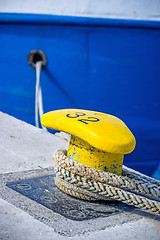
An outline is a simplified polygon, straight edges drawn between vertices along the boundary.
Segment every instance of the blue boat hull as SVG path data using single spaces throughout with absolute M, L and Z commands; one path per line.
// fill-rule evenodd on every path
M 27 61 L 27 57 L 30 51 L 36 49 L 42 50 L 47 56 L 47 65 L 41 73 L 41 81 L 43 94 L 44 110 L 46 112 L 57 109 L 70 108 L 79 108 L 100 111 L 114 115 L 122 119 L 128 126 L 134 134 L 137 141 L 137 145 L 135 151 L 131 154 L 126 156 L 125 164 L 151 176 L 160 162 L 160 69 L 160 22 L 135 21 L 72 17 L 63 17 L 44 15 L 0 14 L 1 77 L 0 94 L 0 110 L 34 125 L 35 70 L 28 65 Z

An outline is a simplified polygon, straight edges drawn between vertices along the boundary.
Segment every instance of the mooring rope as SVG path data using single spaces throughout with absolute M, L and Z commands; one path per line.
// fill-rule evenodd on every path
M 35 97 L 35 123 L 36 127 L 40 128 L 39 127 L 39 118 L 40 120 L 44 112 L 43 110 L 43 106 L 42 93 L 40 81 L 40 75 L 42 67 L 43 61 L 37 61 L 36 64 L 36 80 Z M 46 132 L 47 130 L 42 124 L 41 126 Z
M 56 160 L 56 183 L 57 187 L 68 194 L 78 198 L 92 201 L 95 200 L 115 200 L 120 201 L 125 203 L 142 209 L 147 210 L 153 213 L 160 214 L 160 204 L 159 200 L 160 196 L 160 181 L 157 180 L 135 171 L 124 166 L 122 171 L 122 175 L 116 175 L 112 173 L 100 171 L 81 164 L 72 160 L 66 156 L 66 150 L 57 150 L 54 155 L 54 159 Z

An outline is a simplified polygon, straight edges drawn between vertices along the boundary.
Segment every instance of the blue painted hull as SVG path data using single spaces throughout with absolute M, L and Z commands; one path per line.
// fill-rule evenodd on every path
M 56 109 L 71 108 L 79 108 L 100 111 L 114 115 L 122 119 L 128 126 L 136 137 L 137 143 L 136 150 L 131 154 L 126 156 L 125 164 L 151 176 L 160 162 L 160 53 L 160 22 L 134 21 L 72 17 L 48 16 L 44 15 L 0 14 L 1 77 L 0 94 L 0 110 L 10 114 L 29 123 L 34 124 L 35 70 L 30 67 L 27 62 L 27 57 L 30 51 L 36 49 L 40 49 L 46 54 L 48 62 L 46 67 L 42 72 L 41 77 L 44 105 L 44 112 Z

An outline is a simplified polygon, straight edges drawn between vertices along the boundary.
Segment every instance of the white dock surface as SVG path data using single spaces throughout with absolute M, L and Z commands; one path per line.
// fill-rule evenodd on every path
M 122 213 L 112 216 L 96 219 L 81 221 L 66 220 L 65 218 L 39 204 L 36 209 L 31 207 L 33 201 L 28 199 L 17 192 L 14 199 L 13 194 L 14 190 L 10 189 L 5 186 L 2 186 L 0 197 L 0 240 L 32 240 L 70 239 L 90 239 L 95 240 L 99 239 L 112 240 L 160 240 L 160 217 L 137 210 L 133 210 L 130 214 Z M 23 174 L 28 175 L 28 178 L 32 176 L 45 175 L 48 170 L 54 168 L 54 162 L 52 159 L 53 152 L 57 149 L 63 149 L 67 147 L 68 143 L 65 139 L 46 132 L 26 123 L 16 119 L 4 113 L 0 113 L 0 161 L 1 165 L 0 172 L 1 179 L 8 178 L 15 176 L 22 178 Z M 49 223 L 49 217 L 52 222 L 54 221 L 55 225 Z M 43 216 L 48 216 L 47 222 Z M 105 225 L 101 229 L 100 225 L 101 223 Z M 67 230 L 69 227 L 70 231 Z

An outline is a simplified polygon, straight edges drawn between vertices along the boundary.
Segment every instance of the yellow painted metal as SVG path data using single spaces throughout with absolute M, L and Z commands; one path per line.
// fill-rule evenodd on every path
M 82 139 L 98 150 L 105 151 L 105 152 L 125 154 L 132 152 L 134 150 L 136 141 L 133 135 L 124 122 L 117 118 L 111 115 L 87 110 L 73 109 L 64 109 L 62 110 L 58 110 L 49 112 L 43 115 L 41 121 L 45 127 L 54 129 L 66 132 L 78 137 Z
M 45 127 L 54 129 L 66 132 L 72 134 L 67 155 L 72 159 L 80 163 L 99 170 L 106 171 L 117 174 L 121 174 L 124 154 L 132 152 L 134 150 L 136 142 L 134 136 L 125 124 L 125 123 L 116 117 L 106 114 L 87 110 L 71 109 L 65 109 L 61 110 L 58 110 L 47 113 L 42 116 L 41 122 Z
M 71 159 L 80 163 L 88 166 L 92 168 L 100 170 L 105 171 L 116 174 L 121 174 L 122 170 L 123 159 L 124 155 L 122 154 L 108 153 L 97 149 L 92 146 L 83 140 L 77 137 L 73 136 L 71 136 L 71 138 L 67 154 L 67 156 Z

